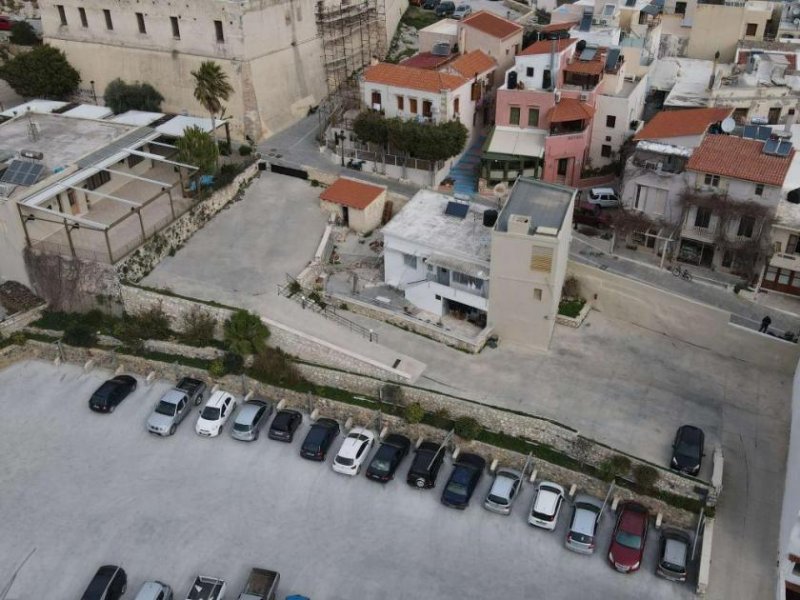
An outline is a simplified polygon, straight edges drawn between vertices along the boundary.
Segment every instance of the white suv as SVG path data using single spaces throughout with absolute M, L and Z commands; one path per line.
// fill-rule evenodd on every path
M 528 519 L 529 524 L 549 530 L 554 530 L 556 526 L 560 509 L 563 503 L 565 494 L 563 486 L 550 482 L 544 481 L 538 484 L 536 494 L 533 501 Z
M 233 395 L 225 391 L 220 390 L 211 395 L 201 412 L 196 424 L 196 433 L 202 436 L 210 437 L 214 437 L 219 435 L 228 419 L 234 411 L 236 404 L 236 400 Z
M 343 441 L 339 450 L 333 461 L 332 467 L 334 471 L 351 476 L 358 474 L 362 465 L 365 461 L 374 443 L 374 434 L 366 428 L 357 427 L 351 430 Z
M 588 203 L 597 205 L 601 207 L 619 207 L 620 201 L 616 191 L 611 188 L 591 188 L 588 193 L 586 199 Z

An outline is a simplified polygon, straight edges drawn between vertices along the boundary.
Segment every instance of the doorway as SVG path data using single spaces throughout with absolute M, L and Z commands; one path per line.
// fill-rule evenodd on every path
M 675 14 L 685 15 L 686 14 L 687 2 L 681 2 L 676 2 L 675 9 Z
M 345 206 L 342 206 L 342 217 L 343 225 L 349 227 L 349 207 Z
M 771 107 L 768 112 L 768 124 L 778 124 L 780 118 L 781 112 L 781 107 Z

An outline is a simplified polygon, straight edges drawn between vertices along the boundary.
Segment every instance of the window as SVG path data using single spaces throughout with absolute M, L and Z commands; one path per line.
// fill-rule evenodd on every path
M 456 97 L 458 98 L 455 98 L 453 104 L 453 108 L 454 114 L 459 115 L 460 113 L 460 98 Z
M 757 35 L 758 25 L 757 23 L 748 23 L 746 26 L 746 36 L 755 36 Z
M 110 10 L 104 8 L 103 12 L 105 20 L 105 22 L 107 30 L 112 30 L 114 29 Z
M 409 100 L 409 109 L 412 114 L 417 114 L 418 110 L 417 98 L 412 98 L 410 99 Z
M 78 10 L 82 28 L 88 28 L 88 22 L 86 13 L 85 8 L 79 6 Z
M 128 168 L 133 168 L 144 160 L 143 156 L 132 154 L 127 157 L 127 164 Z
M 529 107 L 528 112 L 528 127 L 538 127 L 539 123 L 539 107 Z
M 68 24 L 64 7 L 63 5 L 56 5 L 60 21 L 61 26 L 65 26 Z
M 398 96 L 396 97 L 397 101 L 397 110 L 399 111 L 403 111 L 404 109 L 404 97 L 402 96 Z
M 146 28 L 145 21 L 143 13 L 138 13 L 137 11 L 136 15 L 138 30 L 140 34 L 146 34 Z
M 737 236 L 750 238 L 752 237 L 755 224 L 755 218 L 751 216 L 741 216 L 739 222 Z
M 764 191 L 764 184 L 756 184 L 755 189 L 755 195 L 760 196 L 762 196 Z
M 403 255 L 404 266 L 416 269 L 417 267 L 417 257 L 412 255 L 404 254 Z
M 422 113 L 424 117 L 431 118 L 432 116 L 432 102 L 428 100 L 423 100 L 422 105 Z
M 380 91 L 372 91 L 371 96 L 371 105 L 374 110 L 382 110 L 382 97 Z
M 800 237 L 797 235 L 790 235 L 786 247 L 786 253 L 800 254 L 799 247 L 798 249 L 798 244 L 800 241 Z
M 530 78 L 534 77 L 534 68 L 532 67 L 527 67 L 526 70 L 526 76 Z
M 215 20 L 214 22 L 216 41 L 221 43 L 225 41 L 224 37 L 223 24 L 221 20 Z
M 610 145 L 605 144 L 601 146 L 601 156 L 607 158 L 611 157 L 612 151 L 612 149 Z
M 720 175 L 706 174 L 704 180 L 705 185 L 713 187 L 719 187 L 720 181 Z
M 174 39 L 180 39 L 180 30 L 178 17 L 170 17 L 170 21 L 172 30 L 172 34 Z
M 697 207 L 695 216 L 694 225 L 700 228 L 708 228 L 710 223 L 711 214 L 711 210 L 706 207 Z
M 606 120 L 606 127 L 610 128 L 614 128 L 615 126 L 616 120 L 616 116 L 612 115 L 607 115 Z
M 533 295 L 535 301 L 541 301 L 542 299 L 542 289 L 538 288 L 534 288 Z
M 461 285 L 471 287 L 480 290 L 483 286 L 483 280 L 478 278 L 467 275 L 456 271 L 452 271 L 452 281 Z
M 111 177 L 107 171 L 101 171 L 87 179 L 83 187 L 88 190 L 94 190 L 98 188 L 104 184 L 110 181 Z
M 511 125 L 519 125 L 520 121 L 520 107 L 515 107 L 511 106 L 509 116 L 509 121 Z

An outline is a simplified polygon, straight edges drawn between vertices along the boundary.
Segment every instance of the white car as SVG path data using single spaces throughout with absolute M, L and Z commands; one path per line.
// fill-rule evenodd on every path
M 366 428 L 357 427 L 351 430 L 345 438 L 332 464 L 333 470 L 340 473 L 353 476 L 359 473 L 362 465 L 365 461 L 374 443 L 374 434 Z
M 614 189 L 610 188 L 591 188 L 586 196 L 586 202 L 597 205 L 604 208 L 618 207 L 620 203 L 618 195 Z
M 552 482 L 544 481 L 538 484 L 536 493 L 531 508 L 528 519 L 528 524 L 549 530 L 554 530 L 556 526 L 559 513 L 565 497 L 565 492 L 563 487 Z
M 237 403 L 236 398 L 228 392 L 220 390 L 211 395 L 201 412 L 196 424 L 196 433 L 202 436 L 211 437 L 219 436 L 225 424 L 234 411 Z

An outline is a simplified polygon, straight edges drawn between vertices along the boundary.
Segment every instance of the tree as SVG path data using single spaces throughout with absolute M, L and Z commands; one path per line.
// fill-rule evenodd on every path
M 26 21 L 15 21 L 11 28 L 10 43 L 15 45 L 32 46 L 36 45 L 41 41 L 31 24 Z
M 377 111 L 367 110 L 360 113 L 353 122 L 353 131 L 359 139 L 365 142 L 377 144 L 384 148 L 389 139 L 389 133 L 386 119 Z
M 257 315 L 244 310 L 238 310 L 224 323 L 224 331 L 225 341 L 230 351 L 243 356 L 263 352 L 266 346 L 265 344 L 270 332 Z
M 76 91 L 81 80 L 80 74 L 67 60 L 64 52 L 49 45 L 43 45 L 34 48 L 28 52 L 19 55 L 13 58 L 0 67 L 0 78 L 4 78 L 18 94 L 25 97 L 56 99 L 65 99 Z
M 416 128 L 416 123 L 412 121 L 407 121 L 396 117 L 386 121 L 387 125 L 387 137 L 391 146 L 402 154 L 403 158 L 403 169 L 402 176 L 405 180 L 407 176 L 406 167 L 407 158 L 415 146 Z
M 221 114 L 224 108 L 222 103 L 228 100 L 234 90 L 228 81 L 227 75 L 218 64 L 213 61 L 203 61 L 198 70 L 190 72 L 195 82 L 194 97 L 210 113 L 213 136 L 215 129 L 215 122 L 216 116 Z
M 203 131 L 198 126 L 194 126 L 185 130 L 183 136 L 177 139 L 175 144 L 178 149 L 178 161 L 183 163 L 192 165 L 197 167 L 200 174 L 212 174 L 216 172 L 216 168 L 218 156 L 218 147 L 211 135 Z
M 105 90 L 104 95 L 105 104 L 116 114 L 124 113 L 129 110 L 138 110 L 152 112 L 160 112 L 164 98 L 151 84 L 137 82 L 129 84 L 118 78 L 109 83 Z

